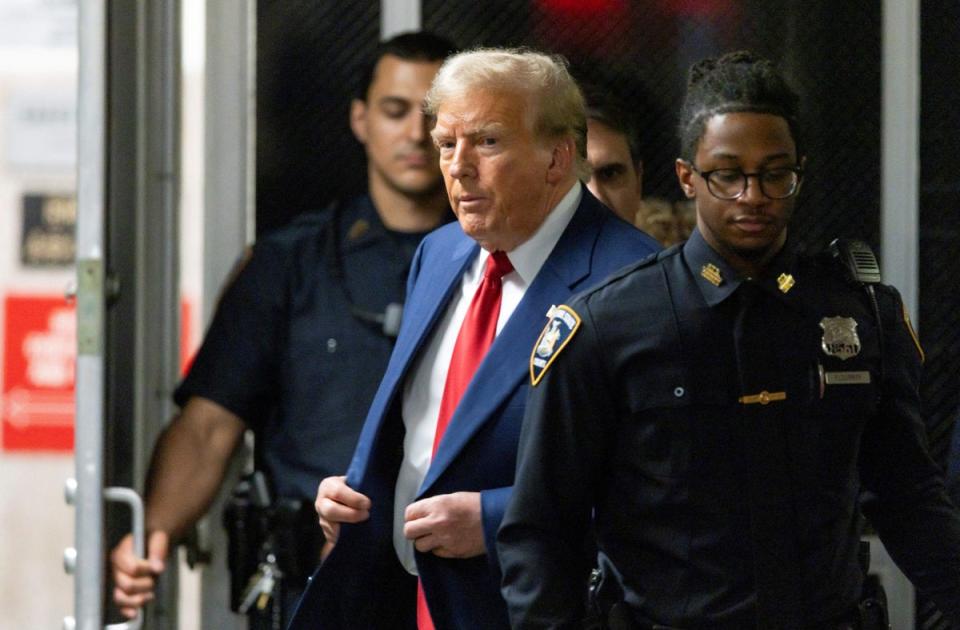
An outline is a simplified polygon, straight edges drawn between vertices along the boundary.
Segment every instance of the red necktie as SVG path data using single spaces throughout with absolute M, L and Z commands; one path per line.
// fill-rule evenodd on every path
M 482 280 L 473 298 L 459 332 L 453 351 L 441 401 L 432 455 L 435 455 L 444 432 L 462 396 L 495 337 L 502 296 L 502 277 L 514 270 L 505 252 L 497 251 L 488 256 Z M 417 615 L 418 630 L 435 630 L 430 617 L 421 583 L 418 582 Z

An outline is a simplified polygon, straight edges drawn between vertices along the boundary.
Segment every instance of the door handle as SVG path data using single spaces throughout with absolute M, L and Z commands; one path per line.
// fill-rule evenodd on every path
M 104 489 L 104 498 L 108 501 L 124 503 L 129 506 L 131 515 L 131 530 L 133 534 L 134 550 L 138 558 L 145 558 L 146 552 L 144 507 L 142 498 L 133 489 L 124 487 L 109 487 Z M 143 611 L 140 607 L 135 618 L 129 621 L 115 624 L 109 624 L 105 626 L 106 630 L 139 630 L 143 622 Z
M 146 552 L 144 507 L 142 498 L 133 489 L 122 487 L 108 487 L 103 490 L 104 500 L 127 504 L 130 509 L 131 517 L 131 529 L 133 536 L 134 551 L 138 557 L 144 558 Z M 105 630 L 139 630 L 143 623 L 143 610 L 139 609 L 135 618 L 126 622 L 105 625 Z M 68 505 L 74 505 L 77 488 L 77 483 L 76 479 L 71 478 L 66 480 L 65 491 L 65 500 Z M 65 569 L 67 573 L 72 573 L 76 563 L 77 550 L 70 548 L 65 551 Z M 76 624 L 74 617 L 65 617 L 63 623 L 63 630 L 75 630 Z

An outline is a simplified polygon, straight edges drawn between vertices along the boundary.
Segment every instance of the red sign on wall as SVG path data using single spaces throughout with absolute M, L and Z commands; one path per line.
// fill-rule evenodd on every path
M 4 301 L 5 320 L 2 395 L 0 399 L 0 444 L 2 450 L 71 452 L 74 444 L 76 325 L 74 307 L 58 296 L 44 296 L 8 295 Z M 184 300 L 181 304 L 181 365 L 186 365 L 190 350 L 190 305 Z
M 2 446 L 4 450 L 27 450 L 72 451 L 74 442 L 74 384 L 76 341 L 76 322 L 73 307 L 62 297 L 9 295 L 5 300 L 5 316 L 2 406 Z

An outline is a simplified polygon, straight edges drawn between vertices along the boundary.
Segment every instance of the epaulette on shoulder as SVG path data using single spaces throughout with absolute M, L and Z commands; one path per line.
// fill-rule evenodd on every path
M 332 213 L 329 206 L 322 209 L 310 210 L 297 215 L 285 225 L 269 232 L 258 238 L 258 242 L 271 242 L 281 246 L 293 246 L 297 243 L 306 242 L 312 242 L 320 235 L 324 233 L 327 226 L 331 224 Z
M 654 267 L 663 259 L 673 256 L 683 248 L 675 246 L 666 249 L 651 253 L 643 258 L 620 269 L 614 272 L 596 285 L 582 293 L 583 296 L 588 296 L 622 280 L 624 278 L 640 270 Z
M 631 269 L 639 269 L 653 266 L 662 261 L 680 254 L 682 251 L 682 242 L 647 255 L 632 266 Z
M 331 221 L 333 214 L 333 206 L 332 204 L 320 209 L 314 209 L 303 212 L 294 217 L 289 223 L 288 226 L 293 229 L 302 228 L 306 228 L 325 225 Z
M 267 248 L 278 254 L 289 256 L 305 247 L 309 247 L 314 243 L 321 244 L 326 241 L 327 228 L 331 223 L 331 213 L 324 209 L 306 211 L 293 218 L 287 224 L 258 237 L 254 245 L 254 252 Z
M 330 222 L 333 214 L 325 208 L 305 211 L 295 216 L 283 225 L 269 231 L 263 236 L 288 236 L 324 226 Z

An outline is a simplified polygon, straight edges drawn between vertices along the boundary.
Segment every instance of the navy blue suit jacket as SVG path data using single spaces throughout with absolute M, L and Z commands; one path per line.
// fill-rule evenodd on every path
M 417 552 L 416 561 L 436 629 L 509 627 L 505 605 L 499 593 L 500 574 L 494 539 L 512 490 L 518 441 L 529 384 L 529 357 L 551 306 L 565 302 L 572 293 L 588 288 L 619 268 L 648 256 L 660 247 L 648 236 L 617 218 L 584 188 L 582 200 L 567 228 L 480 365 L 449 424 L 416 499 L 461 491 L 480 492 L 487 554 L 469 559 L 445 559 Z M 291 630 L 325 628 L 397 628 L 413 622 L 415 583 L 401 568 L 392 543 L 394 494 L 398 468 L 402 455 L 403 425 L 400 413 L 403 385 L 460 284 L 463 273 L 479 253 L 479 246 L 454 222 L 426 236 L 413 260 L 402 327 L 387 370 L 368 414 L 347 477 L 348 485 L 372 499 L 371 519 L 358 525 L 343 525 L 337 545 L 310 582 L 290 626 Z

